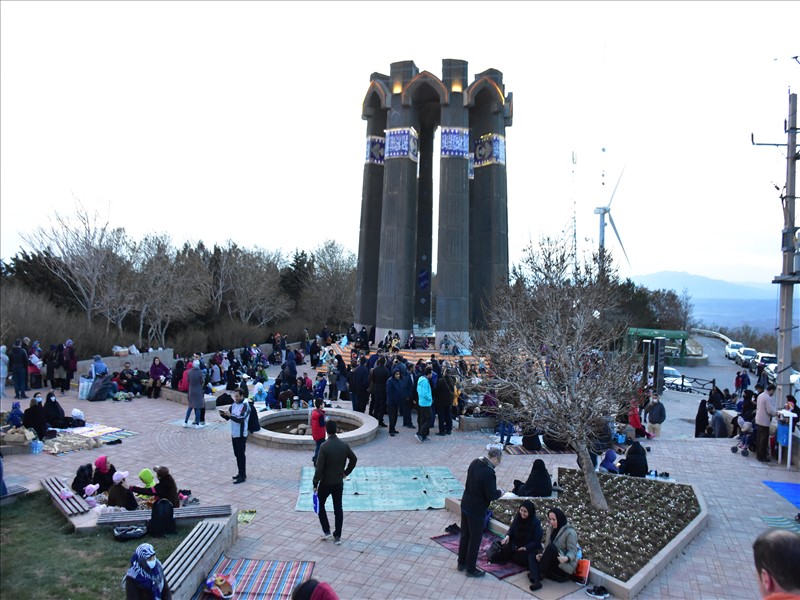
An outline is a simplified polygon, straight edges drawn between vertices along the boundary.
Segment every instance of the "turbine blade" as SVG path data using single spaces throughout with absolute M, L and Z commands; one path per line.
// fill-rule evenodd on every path
M 609 211 L 608 215 L 609 221 L 619 242 L 626 260 L 631 267 L 630 262 L 626 252 L 620 236 L 614 222 L 613 218 Z
M 625 170 L 626 166 L 627 165 L 625 165 L 622 170 L 619 177 L 611 196 L 611 197 L 607 206 L 607 208 L 610 208 L 610 206 L 618 187 Z

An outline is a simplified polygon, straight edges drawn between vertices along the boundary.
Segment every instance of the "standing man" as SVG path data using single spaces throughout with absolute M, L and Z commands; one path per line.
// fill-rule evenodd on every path
M 757 573 L 759 589 L 762 598 L 769 600 L 789 600 L 793 598 L 800 598 L 800 571 L 797 567 L 800 563 L 800 535 L 784 529 L 769 529 L 758 536 L 753 545 L 754 560 Z
M 355 411 L 364 413 L 366 409 L 369 399 L 370 374 L 366 364 L 367 360 L 363 355 L 359 359 L 359 366 L 354 370 L 352 378 L 353 392 L 353 407 Z M 371 416 L 374 409 L 374 403 L 370 408 Z
M 426 366 L 423 376 L 419 378 L 417 384 L 418 406 L 418 431 L 415 435 L 419 442 L 424 442 L 428 440 L 428 436 L 431 425 L 432 407 L 433 400 L 430 380 L 433 372 L 431 366 Z
M 651 401 L 646 411 L 647 415 L 647 431 L 653 435 L 653 437 L 658 438 L 660 437 L 661 427 L 666 418 L 665 406 L 660 401 L 659 395 L 655 392 L 652 396 Z
M 231 420 L 231 431 L 233 451 L 236 459 L 238 472 L 233 478 L 233 483 L 238 484 L 243 483 L 246 479 L 246 445 L 248 433 L 248 421 L 250 409 L 249 403 L 244 402 L 244 395 L 241 389 L 237 388 L 234 392 L 234 404 L 230 407 L 229 411 L 220 411 L 220 415 L 226 420 Z
M 487 456 L 474 459 L 469 467 L 463 495 L 461 501 L 461 527 L 457 566 L 459 571 L 466 571 L 468 577 L 483 577 L 486 573 L 476 567 L 477 558 L 486 521 L 486 515 L 489 504 L 501 496 L 504 492 L 496 487 L 496 480 L 495 469 L 500 463 L 502 458 L 502 450 L 493 447 L 487 452 Z
M 22 346 L 22 340 L 16 339 L 9 355 L 8 367 L 12 376 L 15 393 L 15 399 L 23 399 L 28 398 L 25 392 L 27 388 L 27 369 L 29 362 L 28 354 Z
M 335 421 L 329 420 L 324 425 L 329 438 L 322 444 L 317 458 L 313 486 L 318 495 L 319 507 L 319 519 L 323 532 L 322 540 L 329 540 L 333 537 L 335 545 L 340 545 L 343 521 L 342 497 L 343 491 L 343 481 L 355 468 L 357 461 L 357 457 L 346 442 L 341 441 L 336 434 L 337 430 L 337 425 Z M 325 507 L 328 496 L 332 496 L 335 520 L 335 528 L 332 535 Z
M 391 376 L 389 369 L 385 365 L 386 360 L 384 356 L 380 356 L 375 367 L 370 372 L 370 388 L 372 399 L 371 408 L 373 412 L 373 417 L 377 419 L 380 427 L 386 427 L 384 420 L 384 413 L 386 412 L 387 396 L 387 382 Z
M 777 411 L 773 403 L 773 398 L 776 387 L 770 383 L 766 389 L 758 395 L 756 403 L 756 412 L 755 423 L 757 427 L 757 459 L 762 462 L 770 462 L 768 446 L 771 422 Z

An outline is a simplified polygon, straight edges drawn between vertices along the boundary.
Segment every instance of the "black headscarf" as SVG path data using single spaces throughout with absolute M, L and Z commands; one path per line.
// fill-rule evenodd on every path
M 554 536 L 555 538 L 556 533 L 562 529 L 567 523 L 567 519 L 566 516 L 561 509 L 554 507 L 549 509 L 548 513 L 552 512 L 556 517 L 557 527 L 553 529 L 551 540 Z
M 514 518 L 518 531 L 529 531 L 534 522 L 536 515 L 536 511 L 535 506 L 531 500 L 524 500 L 520 506 L 525 507 L 528 511 L 528 519 L 523 519 L 518 511 Z

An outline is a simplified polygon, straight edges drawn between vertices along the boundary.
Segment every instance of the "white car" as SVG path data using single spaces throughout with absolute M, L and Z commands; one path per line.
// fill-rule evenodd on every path
M 682 374 L 677 369 L 664 365 L 663 370 L 665 386 L 666 388 L 680 391 L 691 391 L 693 387 L 692 382 L 684 378 Z M 650 366 L 650 373 L 652 374 L 654 368 Z
M 736 356 L 738 350 L 745 346 L 740 342 L 733 341 L 725 346 L 724 352 L 726 358 L 730 360 L 734 360 Z
M 751 359 L 757 354 L 757 349 L 747 347 L 743 347 L 738 349 L 734 359 L 736 364 L 740 365 L 744 367 L 748 367 Z

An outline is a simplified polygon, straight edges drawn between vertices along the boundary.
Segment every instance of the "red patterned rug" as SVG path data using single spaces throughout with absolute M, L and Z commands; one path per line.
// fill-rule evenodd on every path
M 315 562 L 297 561 L 264 561 L 248 559 L 229 559 L 223 555 L 207 576 L 217 573 L 222 574 L 232 574 L 235 580 L 235 590 L 234 597 L 238 600 L 290 600 L 294 588 L 301 583 L 310 578 L 314 567 Z M 196 591 L 192 599 L 213 599 L 214 595 L 205 591 L 205 586 L 201 584 L 200 588 Z
M 501 579 L 526 571 L 525 568 L 511 562 L 504 564 L 489 563 L 486 559 L 486 551 L 493 541 L 502 539 L 502 538 L 490 532 L 484 531 L 481 542 L 480 549 L 478 554 L 477 567 Z M 430 538 L 457 555 L 460 538 L 460 533 L 448 533 L 448 534 L 437 536 Z

